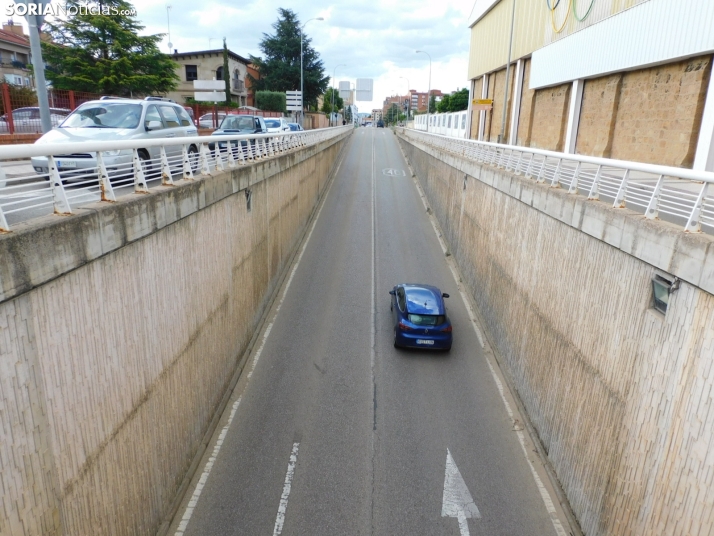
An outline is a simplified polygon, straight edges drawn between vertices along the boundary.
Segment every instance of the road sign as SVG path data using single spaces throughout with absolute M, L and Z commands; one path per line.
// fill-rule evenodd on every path
M 488 104 L 475 104 L 472 106 L 472 110 L 479 111 L 488 111 L 493 109 L 492 105 Z
M 225 81 L 219 80 L 194 80 L 193 85 L 194 91 L 199 90 L 225 90 Z
M 471 101 L 473 105 L 492 105 L 493 103 L 493 99 L 475 99 Z
M 286 109 L 289 111 L 300 111 L 302 108 L 302 93 L 299 91 L 286 91 Z
M 194 92 L 194 99 L 197 101 L 223 102 L 226 100 L 226 95 L 225 91 L 217 92 L 219 91 L 214 91 L 210 92 Z
M 340 81 L 339 84 L 339 96 L 344 99 L 348 99 L 351 96 L 350 83 L 349 81 Z

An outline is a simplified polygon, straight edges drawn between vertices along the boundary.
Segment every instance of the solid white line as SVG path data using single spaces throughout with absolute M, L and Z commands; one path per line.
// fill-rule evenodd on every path
M 228 420 L 221 432 L 214 448 L 211 456 L 205 465 L 204 470 L 198 482 L 190 500 L 177 530 L 174 536 L 183 536 L 185 530 L 192 516 L 194 510 L 215 462 L 232 421 L 241 402 L 241 396 L 234 403 Z
M 190 520 L 199 498 L 207 480 L 229 427 L 240 403 L 242 396 L 234 404 L 228 421 L 221 433 L 212 454 L 207 463 L 187 507 L 177 530 L 174 536 L 182 536 Z M 298 266 L 312 234 L 324 206 L 332 184 L 331 182 L 328 190 L 322 199 L 320 207 L 315 217 L 309 233 L 287 281 L 280 300 L 273 317 L 273 321 L 268 324 L 263 335 L 261 344 L 257 351 L 252 363 L 251 369 L 247 376 L 246 388 L 258 362 L 266 341 L 272 329 L 277 314 L 281 307 Z M 335 178 L 340 170 L 343 159 L 340 162 L 334 176 Z
M 289 461 L 282 494 L 280 501 L 274 529 L 273 536 L 278 536 L 282 533 L 288 502 L 290 492 L 298 453 L 299 443 L 295 442 L 293 445 Z
M 552 500 L 548 491 L 545 487 L 528 455 L 525 443 L 525 439 L 523 431 L 516 431 L 517 435 L 525 457 L 528 463 L 537 486 L 543 501 L 550 516 L 551 520 L 556 532 L 560 536 L 568 536 L 563 527 L 558 518 L 557 513 Z M 494 369 L 489 359 L 486 360 L 505 406 L 512 422 L 515 422 L 513 413 L 505 395 L 503 386 Z
M 373 317 L 371 324 L 371 356 L 372 383 L 374 386 L 375 343 L 376 345 L 376 323 L 375 300 L 376 286 L 375 266 L 376 260 L 375 237 L 376 217 L 375 212 L 376 194 L 374 166 L 375 155 L 373 139 L 372 142 L 371 186 L 372 201 L 371 206 L 371 246 L 372 250 L 371 283 L 371 309 Z
M 525 457 L 528 463 L 538 489 L 549 515 L 555 530 L 558 536 L 568 536 L 557 515 L 551 496 L 537 473 L 535 468 L 528 456 L 528 452 L 525 445 L 525 438 L 522 431 L 516 431 L 517 435 Z M 459 277 L 453 264 L 447 261 L 464 303 L 471 317 L 471 324 L 482 348 L 485 347 L 484 340 L 465 292 L 459 286 Z M 504 393 L 503 386 L 492 365 L 487 356 L 486 361 L 496 384 L 511 421 L 515 422 L 513 413 Z M 447 249 L 446 245 L 438 230 L 435 216 L 430 218 L 432 226 L 445 255 Z M 426 202 L 426 196 L 416 178 L 414 176 L 413 180 L 421 197 L 425 208 L 429 208 Z

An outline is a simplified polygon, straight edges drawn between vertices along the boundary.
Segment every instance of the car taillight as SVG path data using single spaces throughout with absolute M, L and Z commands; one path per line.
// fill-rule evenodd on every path
M 401 322 L 399 322 L 398 326 L 401 331 L 411 331 L 414 329 L 409 326 Z
M 442 332 L 451 333 L 452 331 L 452 326 L 450 325 L 440 330 Z

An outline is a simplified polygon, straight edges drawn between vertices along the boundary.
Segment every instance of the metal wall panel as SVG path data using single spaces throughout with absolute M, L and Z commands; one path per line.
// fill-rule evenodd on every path
M 634 6 L 651 0 L 561 0 L 553 12 L 547 16 L 544 45 L 551 43 L 564 38 Z M 574 9 L 576 9 L 578 17 L 583 18 L 592 2 L 592 8 L 589 14 L 581 21 L 577 20 Z M 544 5 L 546 0 L 536 0 Z M 562 28 L 559 33 L 554 30 Z
M 581 78 L 592 78 L 615 72 L 637 69 L 688 57 L 714 52 L 714 2 L 710 0 L 690 0 L 674 3 L 667 0 L 649 0 L 562 39 L 534 52 L 532 58 L 530 89 L 556 85 Z

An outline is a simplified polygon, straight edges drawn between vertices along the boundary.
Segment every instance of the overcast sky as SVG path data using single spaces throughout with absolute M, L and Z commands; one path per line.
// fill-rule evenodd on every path
M 349 3 L 326 0 L 208 0 L 200 2 L 193 0 L 142 0 L 134 2 L 139 19 L 146 27 L 144 33 L 167 33 L 167 4 L 172 5 L 169 11 L 171 42 L 179 52 L 209 49 L 222 47 L 221 39 L 226 36 L 229 49 L 245 57 L 261 54 L 258 45 L 264 33 L 272 34 L 279 7 L 292 9 L 303 23 L 311 18 L 324 17 L 325 21 L 310 21 L 304 30 L 323 60 L 326 73 L 331 77 L 337 67 L 336 81 L 360 78 L 374 78 L 374 102 L 357 102 L 360 112 L 369 112 L 373 108 L 381 108 L 383 99 L 390 94 L 406 94 L 408 80 L 410 90 L 427 91 L 430 61 L 426 55 L 414 53 L 416 49 L 428 52 L 432 59 L 431 87 L 447 93 L 467 86 L 467 68 L 469 44 L 468 20 L 475 0 L 359 0 Z M 163 51 L 170 52 L 166 36 L 161 46 Z M 9 0 L 0 0 L 3 16 Z

